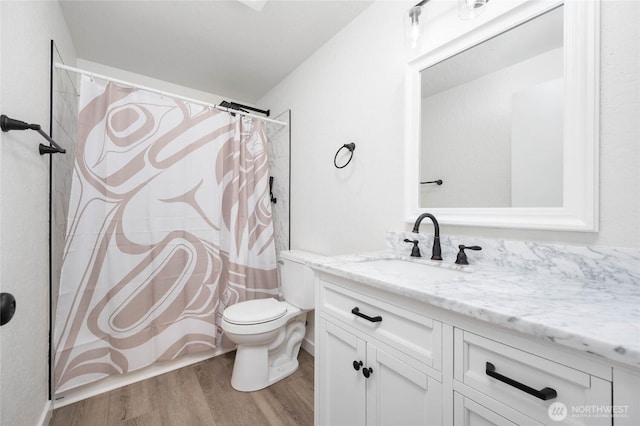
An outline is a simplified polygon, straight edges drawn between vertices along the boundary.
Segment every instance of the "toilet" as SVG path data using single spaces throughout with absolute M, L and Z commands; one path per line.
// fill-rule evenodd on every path
M 314 273 L 303 261 L 318 256 L 305 251 L 282 251 L 278 263 L 283 302 L 273 298 L 250 300 L 231 305 L 224 310 L 221 326 L 228 338 L 237 345 L 236 355 L 231 380 L 232 387 L 239 391 L 255 391 L 266 387 L 294 373 L 298 367 L 298 355 L 301 344 L 306 332 L 306 313 L 314 308 Z

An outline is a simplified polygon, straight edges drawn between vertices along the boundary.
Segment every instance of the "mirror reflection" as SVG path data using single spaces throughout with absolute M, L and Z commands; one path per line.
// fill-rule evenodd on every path
M 420 208 L 518 207 L 562 207 L 563 201 L 564 67 L 563 62 L 563 10 L 562 6 L 421 71 L 421 123 L 420 182 L 431 182 L 442 180 L 442 184 L 420 183 Z

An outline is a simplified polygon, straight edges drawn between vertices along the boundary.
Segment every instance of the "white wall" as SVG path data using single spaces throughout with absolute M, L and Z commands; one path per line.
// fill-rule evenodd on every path
M 602 8 L 601 57 L 601 130 L 600 169 L 600 204 L 601 226 L 597 242 L 603 245 L 631 247 L 640 247 L 640 24 L 640 2 L 630 1 L 605 1 Z
M 403 81 L 404 63 L 402 14 L 408 6 L 401 3 L 390 2 L 372 5 L 314 54 L 258 102 L 276 111 L 291 109 L 292 192 L 291 203 L 292 248 L 299 248 L 323 254 L 332 254 L 384 248 L 384 233 L 391 227 L 398 227 L 402 218 L 403 96 Z M 346 168 L 338 170 L 333 165 L 334 154 L 342 145 L 350 142 L 356 143 L 353 160 Z
M 49 157 L 38 155 L 38 143 L 45 141 L 34 131 L 0 133 L 0 291 L 13 293 L 17 300 L 17 309 L 13 320 L 0 328 L 0 425 L 34 425 L 44 420 L 48 413 L 48 329 L 49 321 L 48 290 L 49 286 L 48 233 Z M 15 2 L 1 1 L 0 5 L 1 39 L 0 90 L 0 112 L 16 119 L 40 124 L 48 132 L 49 118 L 50 39 L 54 39 L 67 63 L 75 64 L 75 51 L 57 2 Z
M 405 62 L 403 51 L 402 16 L 412 3 L 378 1 L 360 15 L 261 99 L 258 104 L 268 105 L 275 111 L 292 108 L 292 246 L 324 254 L 333 254 L 383 248 L 383 234 L 390 229 L 407 229 L 410 225 L 403 222 L 402 201 L 404 104 L 403 85 Z M 590 233 L 496 229 L 472 227 L 442 227 L 442 233 L 457 234 L 475 236 L 640 248 L 640 129 L 639 53 L 640 40 L 637 22 L 640 15 L 640 2 L 610 0 L 602 2 L 601 61 L 601 80 L 600 233 Z M 351 141 L 357 144 L 353 164 L 338 172 L 333 166 L 333 155 L 341 145 Z M 425 6 L 432 17 L 439 13 L 439 3 Z M 431 27 L 431 31 L 448 26 L 442 22 Z M 465 21 L 458 21 L 451 26 L 472 25 Z M 496 0 L 495 7 L 500 8 L 506 3 Z M 491 14 L 492 2 L 484 14 Z

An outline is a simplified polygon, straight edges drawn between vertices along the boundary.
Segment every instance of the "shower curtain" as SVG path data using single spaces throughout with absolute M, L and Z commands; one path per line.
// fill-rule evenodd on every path
M 268 181 L 267 145 L 263 122 L 149 92 L 96 81 L 84 76 L 81 82 L 76 157 L 54 338 L 55 346 L 54 374 L 56 392 L 62 392 L 114 374 L 131 372 L 159 361 L 171 360 L 185 354 L 209 350 L 229 343 L 223 341 L 220 322 L 224 308 L 239 301 L 277 295 L 276 260 Z

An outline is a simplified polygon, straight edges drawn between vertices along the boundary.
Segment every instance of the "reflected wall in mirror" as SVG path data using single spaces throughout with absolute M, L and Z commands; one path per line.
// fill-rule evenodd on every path
M 526 2 L 504 9 L 466 33 L 448 36 L 449 40 L 435 41 L 432 49 L 409 63 L 407 74 L 407 126 L 405 183 L 407 222 L 425 212 L 435 213 L 442 224 L 583 231 L 596 231 L 598 227 L 599 47 L 599 1 L 567 2 L 550 0 L 538 2 Z M 423 183 L 442 180 L 444 184 Z
M 420 189 L 420 207 L 562 207 L 563 110 L 564 106 L 563 27 L 563 7 L 561 6 L 536 18 L 421 71 L 421 111 L 420 182 L 442 179 L 443 185 L 421 184 Z

